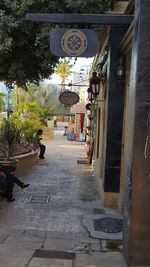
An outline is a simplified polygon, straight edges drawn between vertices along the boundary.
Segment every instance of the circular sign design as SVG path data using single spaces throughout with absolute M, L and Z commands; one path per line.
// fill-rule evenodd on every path
M 78 56 L 82 54 L 86 50 L 87 46 L 87 39 L 85 35 L 82 31 L 73 29 L 72 30 L 68 30 L 62 37 L 61 42 L 61 46 L 64 52 L 71 56 Z
M 71 105 L 69 106 L 76 104 L 78 101 L 79 103 L 79 95 L 77 93 L 67 90 L 66 90 L 59 95 L 59 100 L 62 104 L 67 105 Z

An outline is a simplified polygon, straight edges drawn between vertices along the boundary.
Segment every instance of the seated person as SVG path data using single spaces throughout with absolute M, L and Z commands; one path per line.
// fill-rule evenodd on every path
M 39 158 L 42 159 L 46 158 L 44 156 L 46 148 L 44 144 L 41 143 L 42 137 L 41 138 L 43 131 L 44 130 L 40 129 L 35 133 L 34 132 L 33 139 L 33 143 L 35 146 L 39 146 L 40 150 Z
M 11 202 L 16 200 L 13 197 L 13 187 L 14 183 L 18 185 L 19 187 L 23 189 L 29 186 L 31 184 L 26 184 L 21 181 L 15 176 L 14 175 L 10 170 L 5 167 L 1 165 L 0 166 L 0 189 L 1 187 L 4 191 L 3 196 L 6 197 L 8 202 Z

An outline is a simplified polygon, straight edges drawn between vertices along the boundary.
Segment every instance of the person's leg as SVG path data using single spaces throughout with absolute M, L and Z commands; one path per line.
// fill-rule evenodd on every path
M 6 181 L 5 188 L 5 197 L 6 197 L 8 202 L 16 201 L 15 200 L 13 197 L 13 182 L 11 181 Z
M 41 144 L 39 144 L 40 149 L 40 153 L 39 158 L 42 158 L 40 159 L 44 158 L 45 151 L 46 149 L 45 145 Z
M 9 176 L 8 174 L 6 178 L 8 182 L 9 182 L 9 181 L 14 183 L 18 185 L 19 187 L 24 188 L 28 187 L 29 185 L 30 184 L 26 184 L 19 180 L 15 175 L 11 174 L 9 174 Z

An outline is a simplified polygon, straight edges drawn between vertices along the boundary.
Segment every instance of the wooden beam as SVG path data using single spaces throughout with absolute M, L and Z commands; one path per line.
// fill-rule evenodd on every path
M 84 25 L 91 24 L 111 25 L 130 25 L 133 19 L 133 15 L 124 15 L 96 14 L 59 14 L 39 13 L 28 13 L 26 16 L 26 20 L 29 20 L 39 22 L 44 22 L 60 24 L 86 24 Z

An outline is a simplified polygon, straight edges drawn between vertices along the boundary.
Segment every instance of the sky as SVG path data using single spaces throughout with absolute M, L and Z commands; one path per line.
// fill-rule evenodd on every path
M 81 67 L 86 66 L 90 66 L 92 63 L 94 59 L 95 58 L 83 58 L 79 57 L 81 58 L 77 58 L 76 64 L 75 64 L 73 69 L 75 70 L 73 71 L 79 71 Z
M 95 58 L 83 58 L 79 57 L 81 58 L 77 58 L 77 60 L 72 70 L 74 72 L 80 72 L 81 67 L 82 68 L 86 70 L 88 69 L 89 71 L 91 64 L 92 66 L 92 63 L 94 59 Z M 59 76 L 60 75 L 54 74 L 51 77 L 51 79 L 47 81 L 54 83 L 55 84 L 61 83 L 61 80 Z
M 0 92 L 2 92 L 6 93 L 6 89 L 5 85 L 1 82 L 0 83 Z

